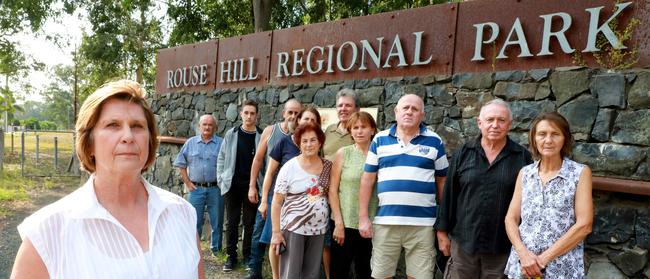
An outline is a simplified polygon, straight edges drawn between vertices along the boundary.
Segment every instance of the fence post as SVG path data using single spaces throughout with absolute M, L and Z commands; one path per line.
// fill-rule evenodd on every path
M 21 176 L 24 176 L 24 172 L 25 154 L 25 131 L 21 132 Z
M 14 152 L 14 133 L 12 130 L 11 135 L 11 154 L 15 153 Z
M 40 135 L 36 134 L 36 163 L 38 166 L 39 162 L 39 136 Z
M 58 137 L 55 136 L 54 139 L 54 166 L 55 172 L 58 172 Z
M 3 165 L 4 151 L 4 132 L 2 128 L 0 128 L 0 173 L 3 169 Z

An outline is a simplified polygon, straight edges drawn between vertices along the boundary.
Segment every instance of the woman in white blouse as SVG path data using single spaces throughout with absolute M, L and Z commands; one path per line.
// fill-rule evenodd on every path
M 320 126 L 310 123 L 298 126 L 294 132 L 294 141 L 300 150 L 301 154 L 286 162 L 279 172 L 276 182 L 272 205 L 272 235 L 271 244 L 276 254 L 280 256 L 280 277 L 284 279 L 292 279 L 296 278 L 311 279 L 319 278 L 323 247 L 329 216 L 329 209 L 327 197 L 332 163 L 319 156 L 319 152 L 325 140 L 325 136 Z
M 90 179 L 80 188 L 58 201 L 43 208 L 24 220 L 18 229 L 23 241 L 17 254 L 11 278 L 204 278 L 196 230 L 196 213 L 192 206 L 180 197 L 148 183 L 141 175 L 155 160 L 158 134 L 153 114 L 145 99 L 145 90 L 136 82 L 122 80 L 107 84 L 90 95 L 81 107 L 76 125 L 76 151 L 83 169 L 91 174 Z

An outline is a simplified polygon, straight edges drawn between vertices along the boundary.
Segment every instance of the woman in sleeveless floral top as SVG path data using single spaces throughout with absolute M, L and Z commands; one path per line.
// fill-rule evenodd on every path
M 584 278 L 584 239 L 591 231 L 593 218 L 592 185 L 591 171 L 588 166 L 573 161 L 568 158 L 571 152 L 573 140 L 568 123 L 564 117 L 556 112 L 541 114 L 533 123 L 529 136 L 531 152 L 537 161 L 521 170 L 518 177 L 514 194 L 505 220 L 507 233 L 513 245 L 505 271 L 508 278 Z

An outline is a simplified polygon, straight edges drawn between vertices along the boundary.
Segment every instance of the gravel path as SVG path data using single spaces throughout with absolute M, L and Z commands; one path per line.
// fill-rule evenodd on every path
M 0 220 L 0 278 L 9 278 L 15 257 L 19 247 L 22 242 L 16 228 L 26 217 L 42 207 L 59 199 L 65 195 L 73 191 L 76 187 L 69 186 L 69 187 L 46 189 L 38 189 L 29 191 L 30 201 L 18 201 L 10 202 L 10 207 L 15 213 Z

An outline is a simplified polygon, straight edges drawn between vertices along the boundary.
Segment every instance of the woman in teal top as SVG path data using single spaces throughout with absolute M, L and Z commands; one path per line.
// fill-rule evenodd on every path
M 331 278 L 351 278 L 349 274 L 351 263 L 354 262 L 356 278 L 371 278 L 370 262 L 372 250 L 372 239 L 361 237 L 358 230 L 358 201 L 360 181 L 370 143 L 377 131 L 376 124 L 372 116 L 365 112 L 356 112 L 349 119 L 347 129 L 354 139 L 354 144 L 340 148 L 335 155 L 331 175 L 329 198 L 331 210 L 331 216 L 334 221 L 335 227 L 333 234 L 333 242 L 331 248 Z M 374 217 L 378 202 L 376 193 L 370 201 L 370 218 Z

